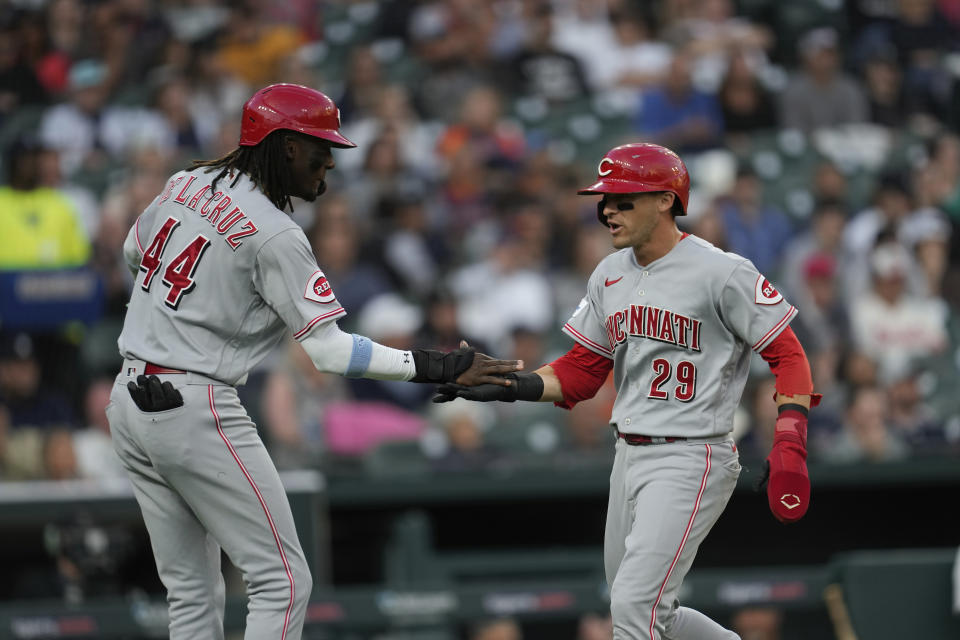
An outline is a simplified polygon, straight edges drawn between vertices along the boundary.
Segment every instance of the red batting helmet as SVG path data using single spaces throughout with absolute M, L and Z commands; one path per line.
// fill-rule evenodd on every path
M 682 215 L 686 215 L 689 195 L 690 179 L 685 165 L 676 153 L 662 146 L 650 143 L 631 143 L 616 147 L 607 152 L 599 164 L 597 182 L 576 192 L 580 195 L 622 194 L 667 191 L 674 193 L 682 208 Z
M 340 123 L 339 110 L 333 100 L 321 92 L 301 85 L 281 83 L 268 86 L 256 92 L 243 106 L 240 146 L 252 146 L 258 144 L 270 133 L 279 129 L 292 130 L 329 141 L 333 147 L 350 148 L 357 145 L 339 133 Z

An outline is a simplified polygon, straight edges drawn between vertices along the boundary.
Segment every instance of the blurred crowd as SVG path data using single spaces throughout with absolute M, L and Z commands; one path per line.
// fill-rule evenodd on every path
M 120 251 L 127 230 L 172 174 L 192 159 L 219 157 L 237 146 L 240 106 L 257 88 L 272 82 L 296 82 L 323 90 L 340 105 L 344 132 L 359 148 L 337 151 L 328 193 L 314 203 L 295 202 L 293 210 L 347 314 L 341 326 L 393 347 L 456 348 L 461 338 L 497 357 L 520 358 L 534 369 L 572 346 L 558 330 L 577 304 L 594 267 L 610 250 L 609 235 L 596 219 L 595 202 L 574 193 L 591 179 L 603 151 L 621 142 L 646 140 L 670 146 L 683 156 L 694 178 L 691 206 L 682 228 L 752 260 L 801 312 L 792 325 L 807 351 L 823 404 L 810 414 L 810 461 L 841 464 L 960 452 L 960 280 L 957 226 L 960 222 L 960 1 L 576 0 L 262 1 L 176 0 L 0 0 L 0 301 L 0 480 L 85 478 L 123 475 L 113 456 L 104 411 L 119 363 L 116 343 L 132 281 Z M 431 387 L 405 383 L 349 379 L 319 373 L 292 339 L 254 371 L 241 392 L 280 468 L 451 471 L 513 465 L 581 465 L 610 458 L 612 385 L 570 412 L 539 404 L 430 404 Z M 93 274 L 97 278 L 75 315 L 69 307 L 36 321 L 11 301 L 17 276 L 38 271 Z M 775 417 L 771 376 L 758 357 L 735 427 L 744 457 L 761 460 L 769 449 Z

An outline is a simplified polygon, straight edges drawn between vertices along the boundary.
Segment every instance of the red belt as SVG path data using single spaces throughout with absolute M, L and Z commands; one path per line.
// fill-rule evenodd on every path
M 622 433 L 617 430 L 617 436 L 625 441 L 628 445 L 642 446 L 654 444 L 670 443 L 678 441 L 685 441 L 687 437 L 674 437 L 670 436 L 662 437 L 649 436 L 636 434 Z
M 171 374 L 185 374 L 187 371 L 164 367 L 146 362 L 144 368 L 144 375 Z

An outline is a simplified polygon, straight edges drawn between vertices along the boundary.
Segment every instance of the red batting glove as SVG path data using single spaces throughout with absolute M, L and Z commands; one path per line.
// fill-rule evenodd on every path
M 767 484 L 767 493 L 769 506 L 774 516 L 783 523 L 792 523 L 803 517 L 809 505 L 810 485 L 806 462 L 807 416 L 799 410 L 787 409 L 779 414 L 776 424 L 776 430 L 772 449 L 767 458 L 769 477 Z

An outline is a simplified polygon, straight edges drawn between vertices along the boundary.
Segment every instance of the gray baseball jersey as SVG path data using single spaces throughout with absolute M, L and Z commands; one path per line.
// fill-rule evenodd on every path
M 210 188 L 216 172 L 206 173 L 201 170 L 179 172 L 171 177 L 164 191 L 150 204 L 130 230 L 123 251 L 132 269 L 139 269 L 119 343 L 122 356 L 202 374 L 234 385 L 282 339 L 285 326 L 300 340 L 316 326 L 345 314 L 318 265 L 302 229 L 273 205 L 245 174 L 231 188 L 232 178 L 226 177 Z
M 686 235 L 667 255 L 647 265 L 639 265 L 631 248 L 622 249 L 601 261 L 588 282 L 588 292 L 563 328 L 566 333 L 585 347 L 614 361 L 614 379 L 617 395 L 611 419 L 621 432 L 663 437 L 709 438 L 731 433 L 733 417 L 747 379 L 751 351 L 762 351 L 798 313 L 746 258 L 720 250 L 698 237 Z

